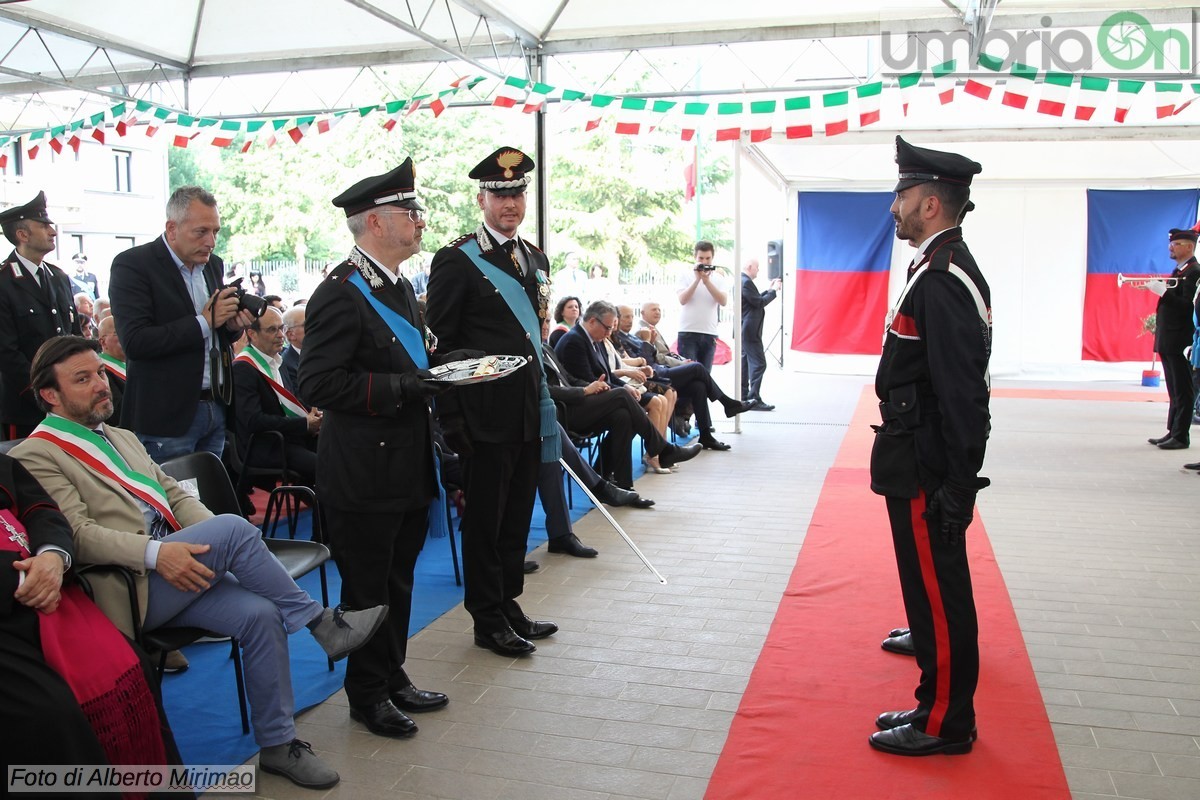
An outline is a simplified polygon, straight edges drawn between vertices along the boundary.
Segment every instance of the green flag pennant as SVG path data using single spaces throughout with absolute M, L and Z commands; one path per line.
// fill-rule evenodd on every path
M 857 86 L 855 90 L 857 98 L 865 98 L 881 95 L 883 85 L 881 81 Z
M 84 124 L 84 120 L 74 120 L 69 125 L 69 130 L 74 131 L 80 130 Z
M 847 104 L 849 100 L 849 91 L 842 91 L 840 92 L 827 93 L 822 95 L 822 103 L 823 107 L 828 108 L 842 106 Z
M 981 52 L 978 57 L 977 64 L 983 68 L 995 72 L 1002 72 L 1004 60 L 986 53 Z
M 246 129 L 247 133 L 256 133 L 266 125 L 265 120 L 252 120 L 246 122 Z
M 1052 72 L 1046 72 L 1043 79 L 1044 83 L 1060 87 L 1070 87 L 1074 80 L 1074 75 L 1070 73 Z
M 190 127 L 194 126 L 196 122 L 196 118 L 188 115 L 181 114 L 176 117 L 176 125 L 183 127 Z
M 799 97 L 785 98 L 784 103 L 784 107 L 785 111 L 797 111 L 810 109 L 811 105 L 811 98 L 808 96 L 797 96 Z
M 153 106 L 148 102 L 144 100 L 137 100 L 135 104 L 135 110 L 138 112 L 144 112 L 150 110 Z
M 591 104 L 594 107 L 601 108 L 605 108 L 614 102 L 615 98 L 614 96 L 599 94 L 593 94 Z
M 313 116 L 305 116 L 296 118 L 296 124 L 299 128 L 299 126 L 307 126 L 312 125 L 316 118 L 314 114 Z
M 655 100 L 652 105 L 652 113 L 666 113 L 672 110 L 672 109 L 679 104 L 675 101 L 661 100 Z
M 51 137 L 57 137 L 61 135 L 66 132 L 67 126 L 62 124 L 61 126 L 57 126 L 50 129 L 50 133 Z
M 465 88 L 470 89 L 474 87 L 487 79 L 486 76 L 476 76 L 467 83 Z
M 632 98 L 626 97 L 621 100 L 620 106 L 622 110 L 644 111 L 647 106 L 647 98 Z
M 760 101 L 752 101 L 750 104 L 750 114 L 769 114 L 775 112 L 777 105 L 777 101 L 773 100 L 764 100 Z
M 1155 91 L 1159 93 L 1176 92 L 1181 92 L 1183 89 L 1183 83 L 1175 83 L 1155 82 Z
M 98 112 L 98 113 L 91 115 L 89 119 L 90 124 L 94 127 L 98 126 L 103 123 L 106 117 L 106 112 Z
M 1139 94 L 1145 84 L 1145 81 L 1141 81 L 1125 79 L 1119 79 L 1117 82 L 1117 88 L 1118 92 L 1129 94 Z
M 274 131 L 278 131 L 284 128 L 288 124 L 289 120 L 285 118 L 286 119 L 275 119 L 270 121 L 271 126 Z
M 542 95 L 549 95 L 555 91 L 556 87 L 546 84 L 538 82 L 535 82 L 532 87 L 531 92 Z
M 586 93 L 576 90 L 563 89 L 562 98 L 565 101 L 578 101 L 583 99 L 586 97 Z
M 395 100 L 385 104 L 385 112 L 388 114 L 394 114 L 402 110 L 406 106 L 406 101 L 402 100 Z
M 684 104 L 684 115 L 706 115 L 711 104 L 703 102 L 689 102 Z
M 41 139 L 45 137 L 48 132 L 47 130 L 37 130 L 35 131 L 31 131 L 27 136 L 27 141 L 36 141 Z
M 198 121 L 198 127 L 202 128 L 209 127 L 219 124 L 219 120 L 210 118 L 200 118 Z
M 170 112 L 168 109 L 160 107 L 155 107 L 153 112 L 153 116 L 158 119 L 164 121 L 170 116 Z
M 919 84 L 922 77 L 922 72 L 915 72 L 899 76 L 897 79 L 897 86 L 902 89 L 906 89 Z
M 240 131 L 242 127 L 241 122 L 226 120 L 220 122 L 220 129 L 223 131 Z
M 530 81 L 526 79 L 510 76 L 505 78 L 504 84 L 516 88 L 524 90 L 530 85 Z
M 1080 88 L 1089 91 L 1103 92 L 1108 90 L 1111 80 L 1107 78 L 1084 75 L 1080 77 Z
M 1031 81 L 1035 81 L 1038 74 L 1038 70 L 1031 66 L 1023 64 L 1018 62 L 1013 64 L 1009 73 L 1015 77 Z
M 110 108 L 110 114 L 112 118 L 124 116 L 126 112 L 126 102 L 121 102 L 114 105 Z
M 361 117 L 365 117 L 377 110 L 378 106 L 373 105 L 369 105 L 358 108 L 358 113 Z
M 718 116 L 725 116 L 743 113 L 744 104 L 741 102 L 719 102 L 717 105 L 717 112 Z
M 934 66 L 931 71 L 935 78 L 942 78 L 955 72 L 956 66 L 956 61 L 952 59 Z

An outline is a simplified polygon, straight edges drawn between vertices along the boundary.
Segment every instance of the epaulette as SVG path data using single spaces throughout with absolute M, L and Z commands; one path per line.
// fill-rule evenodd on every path
M 449 247 L 460 247 L 467 242 L 475 238 L 475 234 L 473 231 L 472 233 L 468 233 L 461 236 L 447 245 Z
M 339 264 L 328 273 L 326 280 L 342 283 L 349 279 L 354 270 L 354 266 L 347 260 Z
M 521 241 L 531 250 L 544 254 L 544 252 L 538 247 L 528 240 L 522 239 Z

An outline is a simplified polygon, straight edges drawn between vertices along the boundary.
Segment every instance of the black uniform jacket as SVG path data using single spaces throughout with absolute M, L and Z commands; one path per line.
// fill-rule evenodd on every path
M 184 435 L 192 424 L 198 406 L 205 360 L 205 342 L 191 295 L 162 237 L 122 252 L 113 261 L 109 291 L 119 337 L 126 354 L 127 382 L 119 425 L 143 435 L 167 437 Z M 214 254 L 203 268 L 208 295 L 222 286 L 223 261 Z M 232 333 L 223 325 L 213 332 L 220 350 L 231 358 Z
M 43 276 L 49 275 L 49 295 L 25 270 L 13 251 L 0 266 L 0 377 L 4 386 L 0 398 L 0 422 L 34 426 L 44 418 L 29 387 L 32 358 L 42 343 L 57 335 L 82 333 L 75 308 L 70 280 L 62 270 L 48 263 L 43 263 Z
M 299 367 L 300 353 L 289 345 L 284 347 L 281 353 L 282 364 L 280 370 L 282 376 L 284 380 L 284 384 L 299 400 L 298 385 L 298 371 Z
M 490 443 L 525 443 L 539 438 L 539 408 L 541 373 L 536 348 L 540 347 L 540 336 L 531 338 L 500 294 L 460 248 L 470 240 L 478 241 L 485 260 L 520 281 L 535 312 L 540 309 L 539 286 L 534 270 L 549 274 L 548 260 L 540 250 L 520 240 L 529 269 L 522 277 L 511 259 L 481 225 L 480 229 L 440 249 L 433 257 L 427 291 L 427 321 L 443 353 L 465 348 L 484 351 L 490 355 L 524 355 L 530 362 L 516 374 L 502 379 L 466 386 L 458 386 L 436 399 L 440 417 L 462 415 L 471 440 Z M 306 327 L 305 354 L 309 348 Z
M 277 431 L 283 435 L 286 441 L 304 447 L 310 446 L 306 417 L 287 417 L 277 396 L 262 374 L 253 365 L 240 361 L 235 361 L 232 366 L 235 395 L 234 429 L 240 454 L 245 459 L 251 435 L 260 431 Z M 256 456 L 276 461 L 282 458 L 277 441 L 272 438 L 269 442 L 256 443 Z
M 1178 279 L 1177 286 L 1168 289 L 1158 300 L 1156 307 L 1155 345 L 1154 352 L 1161 354 L 1179 354 L 1192 343 L 1194 328 L 1193 316 L 1194 308 L 1193 302 L 1197 292 L 1197 286 L 1200 281 L 1200 265 L 1194 257 L 1172 272 L 1171 276 Z
M 750 277 L 743 273 L 742 278 L 741 301 L 742 331 L 744 339 L 754 341 L 761 341 L 764 326 L 765 314 L 765 307 L 776 298 L 777 294 L 773 288 L 760 292 Z
M 910 287 L 888 327 L 875 383 L 884 423 L 877 434 L 871 462 L 872 489 L 880 494 L 899 497 L 916 497 L 918 485 L 929 493 L 948 480 L 966 488 L 978 488 L 990 422 L 988 371 L 991 342 L 990 319 L 990 290 L 962 238 L 960 227 L 939 233 L 909 272 Z M 975 287 L 985 308 L 982 314 L 964 279 Z M 912 276 L 923 266 L 928 266 L 914 281 Z
M 0 454 L 0 508 L 8 509 L 26 528 L 30 553 L 36 556 L 38 548 L 49 545 L 57 547 L 70 554 L 74 553 L 72 530 L 64 515 L 42 487 L 19 462 L 7 455 Z M 18 587 L 18 572 L 11 564 L 20 559 L 16 551 L 0 551 L 0 629 L 9 630 L 8 624 L 13 612 L 25 608 L 12 596 Z M 31 612 L 28 620 L 34 620 Z
M 369 260 L 357 252 L 353 255 L 362 267 L 345 260 L 315 289 L 306 311 L 305 336 L 299 371 L 299 390 L 306 403 L 325 412 L 318 444 L 318 481 L 322 501 L 340 509 L 365 513 L 393 513 L 426 506 L 436 493 L 429 406 L 426 400 L 403 401 L 399 381 L 399 373 L 416 371 L 417 366 L 393 332 L 349 279 L 353 272 L 361 271 L 375 298 L 423 331 L 411 287 L 402 281 L 395 285 Z
M 597 345 L 591 338 L 582 325 L 576 325 L 561 338 L 555 348 L 555 352 L 562 367 L 578 380 L 593 381 L 604 377 L 612 387 L 620 387 L 623 382 L 610 371 L 607 358 L 601 356 Z

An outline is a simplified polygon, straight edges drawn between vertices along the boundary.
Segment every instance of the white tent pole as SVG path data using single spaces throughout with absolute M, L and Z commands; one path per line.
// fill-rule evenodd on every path
M 733 298 L 732 317 L 732 326 L 733 396 L 739 400 L 744 400 L 741 393 L 742 377 L 741 349 L 742 345 L 740 333 L 742 298 L 741 294 L 742 242 L 742 172 L 741 165 L 743 148 L 740 138 L 734 142 L 733 168 L 734 208 L 734 231 L 732 277 L 731 293 Z M 741 433 L 741 414 L 733 417 L 735 433 Z

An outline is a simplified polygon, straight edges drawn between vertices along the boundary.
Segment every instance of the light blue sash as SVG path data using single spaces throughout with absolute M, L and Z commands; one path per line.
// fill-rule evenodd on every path
M 514 278 L 485 260 L 476 240 L 470 239 L 459 247 L 498 291 L 518 321 L 526 331 L 537 359 L 540 394 L 539 405 L 539 431 L 541 438 L 541 459 L 543 463 L 556 463 L 561 456 L 556 410 L 549 394 L 542 365 L 541 340 L 541 324 L 522 285 Z
M 361 292 L 374 310 L 396 336 L 418 369 L 428 369 L 429 365 L 428 356 L 426 352 L 424 338 L 421 332 L 394 310 L 384 304 L 373 295 L 357 268 L 350 275 L 349 282 Z

